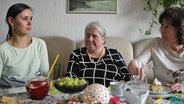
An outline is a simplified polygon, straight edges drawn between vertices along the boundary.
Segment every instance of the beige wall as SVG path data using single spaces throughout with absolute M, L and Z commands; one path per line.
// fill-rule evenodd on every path
M 82 40 L 84 36 L 84 29 L 86 24 L 91 21 L 100 21 L 105 27 L 107 31 L 107 35 L 110 36 L 115 36 L 122 37 L 133 42 L 142 39 L 141 35 L 139 31 L 140 28 L 144 30 L 147 29 L 149 20 L 151 15 L 148 14 L 143 11 L 143 8 L 145 4 L 145 0 L 118 0 L 118 13 L 116 14 L 70 14 L 66 13 L 67 0 L 0 0 L 0 42 L 4 41 L 8 30 L 7 24 L 5 22 L 5 18 L 7 10 L 9 6 L 15 3 L 20 2 L 25 3 L 32 7 L 34 11 L 33 12 L 33 26 L 32 31 L 30 35 L 35 36 L 43 36 L 52 35 L 63 36 L 67 37 L 76 41 Z M 158 36 L 159 36 L 159 26 L 158 26 L 154 29 L 152 37 L 153 35 L 153 37 Z

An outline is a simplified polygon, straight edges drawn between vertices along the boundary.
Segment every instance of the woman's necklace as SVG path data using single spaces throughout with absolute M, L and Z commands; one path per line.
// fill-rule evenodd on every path
M 104 49 L 104 48 L 103 46 L 100 57 L 98 58 L 97 62 L 92 61 L 91 56 L 89 52 L 87 52 L 90 60 L 90 62 L 95 64 L 99 63 L 99 62 L 103 55 Z
M 177 52 L 179 54 L 183 52 L 184 50 L 184 44 L 181 49 Z
M 181 49 L 178 51 L 174 51 L 178 54 L 179 54 L 183 52 L 184 50 L 184 44 Z

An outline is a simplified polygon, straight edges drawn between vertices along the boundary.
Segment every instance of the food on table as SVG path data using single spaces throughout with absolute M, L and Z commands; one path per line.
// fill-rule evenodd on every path
M 150 83 L 150 91 L 157 92 L 162 92 L 162 86 L 161 82 L 157 80 L 157 79 L 156 77 L 151 85 Z
M 2 96 L 2 104 L 18 104 L 16 103 L 20 104 L 24 104 L 23 100 L 20 99 L 16 99 L 15 97 L 6 96 Z
M 66 93 L 74 93 L 83 91 L 87 86 L 87 81 L 83 78 L 76 78 L 78 77 L 74 78 L 68 77 L 62 77 L 64 78 L 59 78 L 55 80 L 54 81 L 55 88 L 60 91 Z
M 63 77 L 65 78 L 60 79 L 59 77 L 56 81 L 56 84 L 60 86 L 60 87 L 63 86 L 70 87 L 74 86 L 78 86 L 83 85 L 87 83 L 86 80 L 85 81 L 82 77 L 81 79 L 77 78 Z

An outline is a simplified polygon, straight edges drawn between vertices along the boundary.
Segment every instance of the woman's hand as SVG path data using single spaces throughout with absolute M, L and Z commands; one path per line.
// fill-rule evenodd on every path
M 177 83 L 173 84 L 163 84 L 166 86 L 171 87 L 171 90 L 175 92 L 175 91 L 178 92 L 182 92 L 181 83 Z
M 172 84 L 171 87 L 172 91 L 181 92 L 182 92 L 181 83 L 174 83 L 176 84 Z
M 133 75 L 139 75 L 142 80 L 144 79 L 145 75 L 144 70 L 141 68 L 139 68 L 137 62 L 134 60 L 132 60 L 128 66 L 128 70 L 130 74 L 131 73 Z

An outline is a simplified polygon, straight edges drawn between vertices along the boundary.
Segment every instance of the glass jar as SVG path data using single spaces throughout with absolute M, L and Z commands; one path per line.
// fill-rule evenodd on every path
M 49 85 L 49 80 L 44 77 L 40 76 L 40 72 L 35 72 L 35 77 L 34 77 L 27 81 L 26 85 L 26 89 L 29 94 L 31 98 L 31 99 L 36 100 L 44 99 L 47 95 L 48 94 L 50 83 Z

